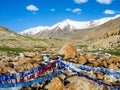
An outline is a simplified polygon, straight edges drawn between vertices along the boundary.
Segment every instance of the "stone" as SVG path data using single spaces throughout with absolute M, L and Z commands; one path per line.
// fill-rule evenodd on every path
M 34 90 L 38 90 L 39 86 L 40 85 L 36 84 L 30 87 Z
M 108 66 L 107 61 L 103 61 L 104 68 L 105 66 L 107 69 Z
M 72 85 L 71 84 L 68 88 L 64 88 L 64 90 L 76 90 L 74 86 Z
M 95 57 L 91 54 L 87 54 L 84 56 L 87 60 L 92 59 Z
M 56 78 L 52 79 L 52 80 L 48 86 L 47 88 L 49 88 L 46 90 L 63 90 L 64 89 L 64 85 L 63 84 L 57 76 Z
M 89 63 L 93 63 L 93 62 L 97 61 L 97 60 L 93 58 L 89 58 L 88 61 Z
M 100 64 L 95 60 L 96 61 L 91 62 L 94 67 L 99 67 Z
M 104 76 L 104 74 L 100 72 L 95 73 L 97 74 L 97 79 L 103 80 Z
M 83 56 L 78 59 L 78 64 L 83 64 L 87 63 L 86 57 L 85 59 Z
M 118 69 L 117 65 L 113 64 L 110 64 L 108 67 L 109 69 L 118 70 Z
M 35 53 L 33 52 L 25 52 L 24 55 L 26 57 L 31 57 L 35 56 Z
M 120 58 L 116 56 L 112 55 L 108 61 L 109 64 L 113 63 L 116 64 L 120 61 Z
M 97 78 L 96 74 L 93 73 L 92 72 L 89 76 L 96 79 Z
M 70 58 L 72 59 L 69 59 L 70 62 L 77 63 L 79 61 L 76 59 Z
M 4 76 L 4 74 L 8 74 L 9 72 L 9 68 L 7 67 L 2 67 L 2 72 L 1 72 Z
M 33 66 L 33 68 L 37 68 L 41 66 L 40 65 L 36 63 L 34 63 Z
M 16 68 L 16 71 L 19 72 L 24 72 L 24 70 L 25 72 L 24 67 L 23 67 Z
M 60 50 L 58 53 L 58 54 L 63 55 L 64 55 L 64 59 L 66 59 L 75 58 L 75 57 L 77 53 L 76 49 L 73 44 L 65 44 Z
M 103 90 L 103 87 L 95 83 L 94 82 L 83 77 L 78 76 L 75 76 L 71 77 L 68 79 L 70 82 L 69 86 L 68 85 L 67 89 L 64 90 L 72 90 L 70 89 L 68 88 L 70 87 L 73 88 L 73 90 Z M 73 87 L 71 87 L 71 86 L 72 86 Z
M 58 58 L 57 55 L 58 54 L 52 54 L 50 57 L 50 59 L 54 60 Z
M 104 80 L 103 81 L 108 84 L 112 84 L 110 83 L 115 81 L 109 76 L 109 75 L 104 75 Z
M 34 56 L 31 60 L 39 61 L 42 60 L 42 55 L 40 54 L 38 54 Z

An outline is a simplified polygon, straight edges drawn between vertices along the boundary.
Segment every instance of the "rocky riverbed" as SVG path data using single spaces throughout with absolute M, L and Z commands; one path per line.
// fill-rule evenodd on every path
M 91 53 L 85 53 L 84 51 L 78 50 L 77 51 L 73 44 L 65 44 L 60 50 L 56 49 L 47 49 L 44 51 L 38 51 L 40 50 L 35 51 L 18 53 L 15 53 L 11 55 L 4 55 L 0 57 L 0 75 L 5 75 L 5 74 L 22 72 L 28 70 L 44 65 L 50 62 L 52 61 L 50 60 L 56 60 L 61 58 L 63 61 L 72 62 L 77 64 L 81 64 L 94 67 L 98 67 L 112 69 L 118 71 L 120 71 L 120 57 L 114 56 L 109 54 Z M 21 90 L 108 90 L 110 89 L 99 85 L 94 82 L 83 77 L 81 77 L 67 70 L 63 71 L 67 74 L 67 76 L 63 75 L 60 75 L 50 81 L 47 81 L 36 85 L 23 87 L 22 86 Z M 116 86 L 120 86 L 120 79 L 118 80 L 112 78 L 108 75 L 101 72 L 84 72 L 84 74 L 89 76 L 98 80 L 100 80 L 108 84 Z M 5 90 L 4 88 L 3 90 Z

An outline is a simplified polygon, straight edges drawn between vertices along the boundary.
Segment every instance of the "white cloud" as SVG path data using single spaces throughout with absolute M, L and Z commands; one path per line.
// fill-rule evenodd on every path
M 38 8 L 34 5 L 30 4 L 32 5 L 28 5 L 26 8 L 27 10 L 32 11 L 38 11 L 40 9 Z
M 67 8 L 66 11 L 75 13 L 80 14 L 82 10 L 83 9 L 77 8 L 73 9 Z
M 74 13 L 80 14 L 82 10 L 80 8 L 76 8 L 72 10 Z
M 67 7 L 66 11 L 72 11 L 72 9 L 68 8 Z
M 105 9 L 104 14 L 115 14 L 115 11 L 113 10 L 106 10 Z
M 51 11 L 55 11 L 55 9 L 53 8 L 51 9 L 49 10 Z
M 102 4 L 111 4 L 113 0 L 95 0 L 98 2 Z
M 74 2 L 78 4 L 85 3 L 89 0 L 73 0 L 76 1 Z

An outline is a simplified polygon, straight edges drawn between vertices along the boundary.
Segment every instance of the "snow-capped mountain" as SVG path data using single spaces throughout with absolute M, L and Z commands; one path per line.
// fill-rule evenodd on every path
M 50 34 L 51 32 L 51 36 L 52 35 L 56 33 L 59 33 L 63 31 L 68 31 L 66 30 L 71 31 L 86 29 L 95 27 L 103 24 L 113 19 L 117 19 L 115 18 L 120 17 L 120 15 L 116 15 L 115 17 L 110 17 L 102 18 L 97 20 L 87 21 L 82 22 L 80 21 L 74 21 L 67 19 L 54 25 L 50 26 L 40 26 L 32 28 L 25 30 L 22 32 L 19 33 L 21 34 L 30 35 L 34 35 L 39 34 L 39 37 L 41 35 L 42 37 L 42 34 L 46 34 L 49 33 Z

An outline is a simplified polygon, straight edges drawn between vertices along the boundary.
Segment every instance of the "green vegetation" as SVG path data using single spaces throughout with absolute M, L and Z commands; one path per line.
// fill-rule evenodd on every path
M 106 52 L 111 54 L 114 55 L 120 56 L 120 49 L 112 49 L 114 50 L 108 49 L 110 50 L 103 50 L 104 53 L 106 53 Z
M 90 51 L 86 50 L 86 52 L 94 52 L 92 53 L 98 52 L 105 53 L 109 53 L 113 55 L 120 56 L 120 48 L 116 48 L 114 49 L 108 49 L 100 50 L 96 50 Z
M 34 48 L 47 48 L 44 46 L 34 46 Z
M 7 53 L 11 53 L 16 52 L 16 53 L 26 51 L 28 50 L 21 48 L 11 48 L 7 46 L 0 46 L 0 51 L 7 52 Z
M 87 47 L 89 46 L 85 45 L 77 45 L 74 47 L 79 48 L 85 50 L 87 50 Z
M 42 38 L 38 38 L 27 36 L 22 36 L 25 37 L 27 39 L 29 39 L 33 41 L 46 41 L 48 39 Z
M 1 41 L 16 41 L 16 39 L 1 39 Z

